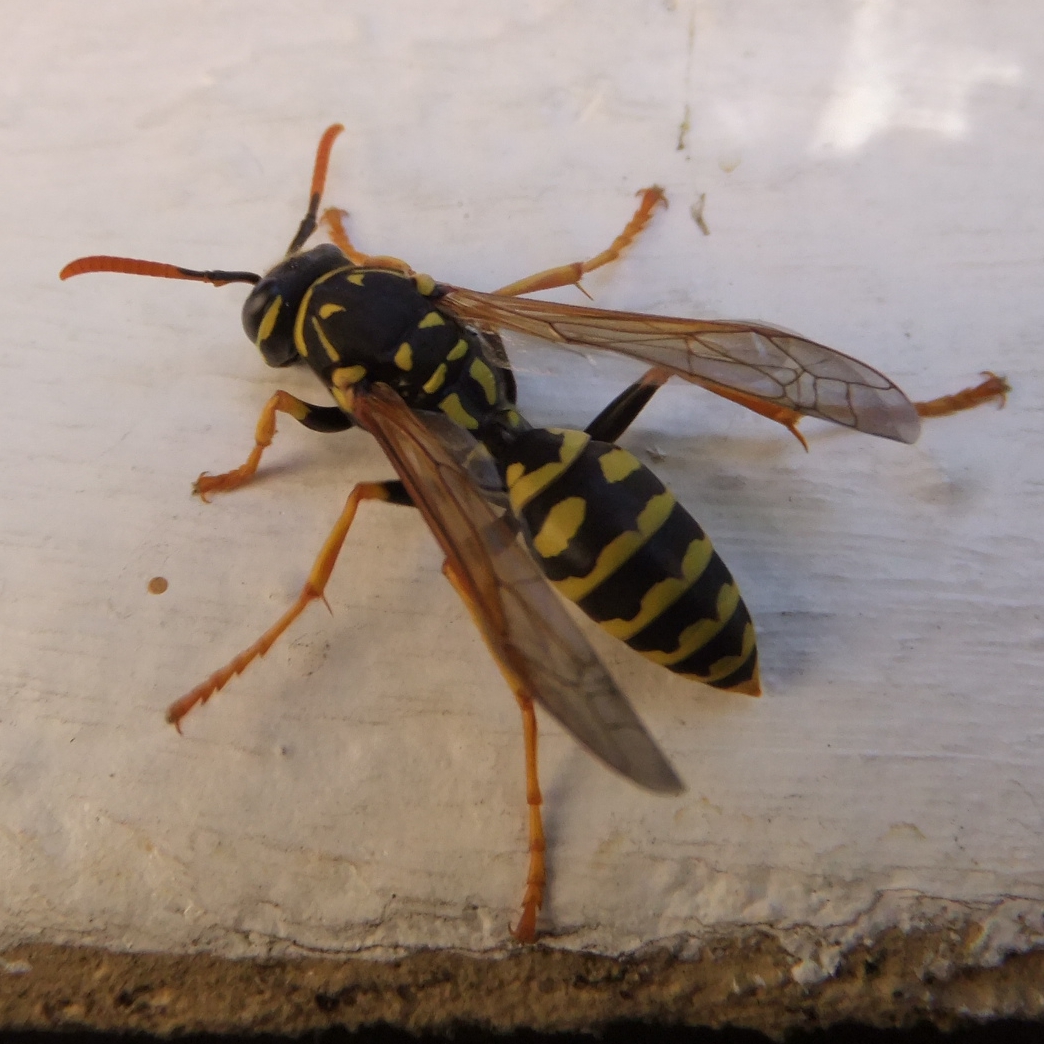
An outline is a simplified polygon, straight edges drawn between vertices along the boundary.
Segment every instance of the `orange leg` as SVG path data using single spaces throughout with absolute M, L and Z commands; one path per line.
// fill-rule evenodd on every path
M 988 371 L 982 373 L 985 379 L 978 385 L 961 390 L 957 393 L 914 404 L 920 416 L 929 418 L 948 415 L 975 407 L 989 401 L 999 400 L 999 407 L 1004 407 L 1006 400 L 1006 396 L 1011 390 L 1005 378 Z
M 354 424 L 350 418 L 336 407 L 324 407 L 314 406 L 284 391 L 277 391 L 264 406 L 256 426 L 254 446 L 244 464 L 234 470 L 218 475 L 201 474 L 194 484 L 193 492 L 206 501 L 209 493 L 231 491 L 248 482 L 256 472 L 263 452 L 272 442 L 276 429 L 276 412 L 287 413 L 306 426 L 318 431 L 329 432 L 345 430 Z
M 359 505 L 363 500 L 396 501 L 395 483 L 361 483 L 354 487 L 336 524 L 327 538 L 295 603 L 254 643 L 235 657 L 230 662 L 171 705 L 167 712 L 167 720 L 180 731 L 180 720 L 197 704 L 204 703 L 256 658 L 264 655 L 279 637 L 313 600 L 324 597 L 324 591 Z
M 408 277 L 415 274 L 410 266 L 403 260 L 389 256 L 379 255 L 367 255 L 357 250 L 351 242 L 344 225 L 348 212 L 339 208 L 332 207 L 326 209 L 320 219 L 325 226 L 332 241 L 348 258 L 355 265 L 368 268 L 384 268 L 399 272 Z
M 643 230 L 649 222 L 656 207 L 661 204 L 667 205 L 666 197 L 659 185 L 640 190 L 641 201 L 633 216 L 620 235 L 615 238 L 610 247 L 588 260 L 555 267 L 540 272 L 502 287 L 495 293 L 507 296 L 515 296 L 575 284 L 579 289 L 582 276 L 617 259 Z
M 511 934 L 521 943 L 533 943 L 536 938 L 536 917 L 543 903 L 547 877 L 545 856 L 546 844 L 542 823 L 542 796 L 539 784 L 537 754 L 537 724 L 533 701 L 523 693 L 515 692 L 523 716 L 526 770 L 529 844 L 529 866 L 522 904 L 522 913 Z
M 998 401 L 1002 408 L 1010 388 L 1005 379 L 987 371 L 983 374 L 986 379 L 975 386 L 963 389 L 955 394 L 913 403 L 919 416 L 929 418 L 944 416 L 974 408 L 990 401 Z M 715 393 L 786 427 L 802 444 L 807 451 L 809 446 L 796 425 L 802 419 L 802 415 L 785 407 L 775 405 L 730 389 L 706 381 L 694 381 Z
M 929 418 L 944 416 L 974 408 L 987 402 L 997 401 L 1002 408 L 1010 387 L 1005 379 L 987 371 L 983 375 L 986 379 L 972 387 L 966 388 L 954 394 L 913 403 L 919 416 Z M 796 425 L 802 419 L 802 415 L 785 407 L 775 405 L 707 381 L 694 380 L 699 384 L 719 395 L 784 426 L 799 440 L 807 451 L 809 446 Z
M 692 381 L 722 397 L 738 404 L 755 413 L 782 425 L 800 442 L 807 452 L 809 448 L 808 443 L 796 426 L 802 418 L 802 414 L 783 406 L 765 401 L 755 396 L 721 386 L 710 381 L 694 380 Z
M 537 751 L 538 743 L 537 724 L 533 700 L 515 674 L 498 656 L 492 643 L 487 640 L 487 645 L 516 698 L 522 712 L 524 729 L 529 845 L 529 866 L 519 922 L 510 930 L 517 941 L 530 944 L 536 940 L 536 919 L 543 902 L 547 879 L 545 853 L 546 841 L 542 824 L 542 796 L 539 784 Z M 461 598 L 485 638 L 485 628 L 483 618 L 466 582 L 456 571 L 448 558 L 443 565 L 443 572 Z
M 655 392 L 675 374 L 663 368 L 654 367 L 648 371 L 605 408 L 585 430 L 595 439 L 608 442 L 616 442 L 650 400 Z M 797 412 L 765 401 L 759 398 L 701 379 L 689 378 L 695 383 L 758 414 L 783 425 L 798 439 L 807 451 L 809 446 L 796 426 L 801 417 Z

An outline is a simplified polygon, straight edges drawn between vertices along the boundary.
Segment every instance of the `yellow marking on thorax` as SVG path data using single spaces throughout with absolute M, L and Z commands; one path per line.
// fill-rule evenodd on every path
M 335 389 L 347 389 L 359 382 L 366 374 L 366 367 L 359 365 L 347 367 L 342 367 L 335 370 L 331 373 L 331 382 Z
M 307 358 L 308 354 L 304 336 L 304 320 L 309 311 L 311 299 L 316 287 L 333 277 L 350 270 L 350 266 L 346 265 L 332 270 L 326 273 L 310 285 L 303 297 L 295 317 L 293 334 L 295 346 L 302 357 Z
M 306 292 L 299 307 L 298 312 L 295 318 L 294 329 L 294 340 L 295 346 L 302 357 L 307 358 L 308 354 L 303 331 L 303 322 L 309 306 L 313 289 L 311 286 Z
M 489 404 L 494 405 L 497 400 L 497 389 L 495 376 L 489 366 L 481 359 L 476 356 L 469 369 L 469 374 L 481 387 Z
M 643 466 L 630 452 L 617 447 L 604 454 L 599 458 L 600 467 L 607 482 L 612 483 L 619 482 Z
M 508 480 L 510 501 L 514 511 L 517 515 L 524 506 L 566 470 L 581 453 L 590 440 L 589 436 L 579 431 L 559 429 L 547 429 L 554 434 L 560 434 L 564 437 L 559 452 L 559 460 L 545 464 L 528 473 L 524 471 L 513 481 Z M 512 476 L 513 470 L 510 466 L 505 473 Z
M 740 602 L 739 588 L 733 581 L 722 585 L 716 600 L 716 616 L 698 621 L 683 630 L 679 636 L 677 648 L 672 651 L 648 651 L 641 654 L 651 661 L 668 667 L 681 662 L 703 647 L 712 639 L 717 636 L 729 621 Z M 717 671 L 717 663 L 712 668 L 712 674 L 702 680 L 709 680 L 712 676 L 724 677 L 741 664 L 745 656 L 741 656 L 730 670 Z M 718 663 L 735 660 L 735 657 L 727 657 Z
M 525 466 L 520 463 L 516 462 L 509 465 L 505 470 L 505 480 L 506 484 L 509 488 L 516 484 L 525 474 Z
M 430 275 L 419 273 L 414 276 L 415 284 L 418 292 L 425 296 L 429 296 L 434 290 L 436 285 L 434 280 Z
M 433 310 L 427 313 L 418 323 L 417 326 L 422 329 L 440 326 L 445 324 L 445 320 L 441 314 Z
M 471 430 L 477 429 L 479 422 L 465 410 L 458 394 L 452 393 L 441 400 L 439 407 L 450 419 L 462 427 Z
M 263 343 L 270 337 L 276 324 L 277 318 L 282 305 L 282 297 L 277 295 L 266 310 L 259 327 L 256 341 L 256 345 L 260 348 Z
M 346 277 L 348 282 L 360 287 L 362 287 L 364 283 L 364 273 L 357 272 L 350 274 Z
M 446 358 L 449 361 L 455 361 L 461 358 L 467 353 L 469 347 L 466 339 L 460 338 L 451 350 L 447 353 Z
M 422 386 L 423 391 L 428 394 L 433 394 L 441 387 L 445 380 L 447 373 L 447 368 L 445 363 L 440 363 L 427 381 Z
M 337 349 L 330 341 L 323 330 L 320 322 L 315 316 L 311 316 L 311 320 L 313 328 L 322 346 L 331 362 L 337 363 L 341 361 L 341 357 Z
M 642 597 L 639 611 L 633 618 L 626 620 L 620 618 L 603 621 L 601 625 L 611 635 L 625 641 L 632 637 L 658 618 L 696 583 L 714 554 L 710 539 L 705 536 L 693 540 L 688 547 L 682 561 L 682 576 L 666 578 L 652 585 Z
M 553 586 L 565 597 L 574 602 L 578 602 L 614 573 L 642 547 L 666 521 L 676 503 L 673 494 L 666 490 L 650 499 L 638 517 L 636 530 L 627 531 L 617 536 L 601 550 L 592 570 L 585 577 L 574 577 L 552 582 Z
M 319 308 L 319 315 L 321 319 L 325 319 L 332 315 L 346 310 L 344 306 L 332 302 L 328 302 Z
M 586 516 L 587 504 L 583 497 L 573 496 L 560 501 L 550 509 L 539 531 L 532 540 L 533 547 L 542 558 L 551 558 L 560 554 L 565 550 L 580 528 Z
M 412 368 L 413 362 L 412 346 L 407 342 L 403 342 L 396 351 L 394 358 L 395 365 L 401 370 L 408 371 Z

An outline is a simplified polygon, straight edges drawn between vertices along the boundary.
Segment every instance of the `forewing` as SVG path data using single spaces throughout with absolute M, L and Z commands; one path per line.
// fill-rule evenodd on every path
M 719 386 L 798 413 L 827 420 L 859 431 L 909 443 L 916 441 L 921 425 L 914 405 L 890 379 L 856 359 L 786 331 L 755 323 L 686 319 L 604 310 L 479 292 L 450 287 L 438 305 L 465 322 L 492 329 L 509 329 L 554 342 L 617 352 L 667 370 L 713 391 Z
M 440 445 L 466 473 L 472 484 L 477 487 L 486 501 L 502 509 L 508 507 L 509 499 L 495 462 L 488 449 L 466 430 L 441 412 L 425 411 L 411 411 Z
M 494 656 L 525 693 L 545 707 L 576 739 L 600 759 L 635 782 L 654 791 L 676 793 L 685 788 L 622 693 L 510 527 L 495 512 L 457 459 L 460 449 L 443 446 L 440 419 L 428 420 L 412 412 L 391 388 L 380 383 L 367 391 L 357 387 L 352 415 L 377 439 L 435 536 L 465 590 L 466 600 Z

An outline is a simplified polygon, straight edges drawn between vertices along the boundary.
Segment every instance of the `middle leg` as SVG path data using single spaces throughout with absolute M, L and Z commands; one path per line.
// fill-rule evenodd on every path
M 296 601 L 260 638 L 200 684 L 171 705 L 167 712 L 167 721 L 180 730 L 180 720 L 197 704 L 204 703 L 259 656 L 263 656 L 279 637 L 313 600 L 324 598 L 324 591 L 359 505 L 367 499 L 402 505 L 412 505 L 412 501 L 401 482 L 389 481 L 376 483 L 359 483 L 351 492 L 337 522 L 327 538 Z

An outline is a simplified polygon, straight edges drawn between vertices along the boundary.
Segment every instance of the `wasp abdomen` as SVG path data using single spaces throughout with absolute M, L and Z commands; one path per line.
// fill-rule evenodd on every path
M 605 629 L 648 658 L 677 673 L 723 689 L 757 694 L 759 690 L 755 629 L 734 580 L 704 531 L 653 473 L 629 452 L 611 444 L 595 441 L 582 432 L 556 429 L 534 429 L 520 433 L 499 456 L 514 513 L 521 521 L 532 552 L 553 585 Z

